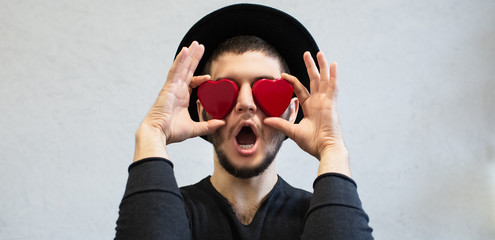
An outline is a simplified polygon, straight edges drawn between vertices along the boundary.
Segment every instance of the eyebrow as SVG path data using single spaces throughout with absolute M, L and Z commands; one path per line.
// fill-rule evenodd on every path
M 261 79 L 269 79 L 273 80 L 276 78 L 270 75 L 260 75 L 262 76 L 258 76 L 254 78 L 253 77 L 254 81 L 253 83 Z M 231 77 L 227 77 L 229 76 L 225 77 L 219 77 L 213 80 L 217 81 L 223 79 L 228 79 L 234 81 L 235 81 L 235 78 Z

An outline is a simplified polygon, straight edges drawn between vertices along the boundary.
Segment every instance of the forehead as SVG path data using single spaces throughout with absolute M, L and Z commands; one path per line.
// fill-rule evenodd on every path
M 279 78 L 281 73 L 281 66 L 279 61 L 275 58 L 267 55 L 261 52 L 254 52 L 250 51 L 241 54 L 227 53 L 223 54 L 213 61 L 211 65 L 210 74 L 213 79 L 228 78 L 237 81 L 248 79 L 256 79 L 260 77 L 269 78 Z

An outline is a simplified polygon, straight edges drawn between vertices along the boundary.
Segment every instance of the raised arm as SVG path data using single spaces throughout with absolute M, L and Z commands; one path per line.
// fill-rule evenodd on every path
M 317 158 L 320 162 L 318 170 L 318 176 L 314 184 L 314 192 L 308 213 L 302 239 L 372 239 L 372 230 L 368 225 L 368 217 L 362 208 L 357 191 L 355 182 L 351 178 L 348 153 L 344 143 L 337 113 L 337 63 L 328 64 L 323 53 L 319 51 L 317 58 L 320 70 L 316 67 L 316 63 L 307 51 L 304 55 L 304 60 L 310 80 L 311 95 L 296 77 L 284 73 L 282 77 L 288 80 L 293 85 L 295 93 L 300 102 L 304 117 L 299 124 L 293 124 L 281 118 L 268 118 L 263 122 L 283 132 L 292 139 L 305 151 Z
M 208 134 L 225 123 L 221 120 L 213 120 L 206 122 L 193 122 L 187 110 L 191 89 L 211 78 L 207 76 L 193 77 L 193 73 L 204 51 L 204 47 L 195 41 L 187 48 L 183 48 L 173 64 L 168 74 L 166 82 L 151 109 L 137 130 L 134 162 L 129 168 L 129 176 L 124 196 L 120 205 L 119 217 L 117 221 L 116 234 L 116 239 L 191 239 L 191 233 L 184 203 L 174 176 L 172 162 L 168 160 L 166 145 L 175 142 L 179 142 L 195 136 Z

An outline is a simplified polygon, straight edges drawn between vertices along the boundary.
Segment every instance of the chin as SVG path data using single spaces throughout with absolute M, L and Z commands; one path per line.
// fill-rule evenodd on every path
M 221 166 L 227 172 L 233 176 L 239 178 L 246 179 L 258 176 L 264 173 L 267 168 L 272 164 L 275 158 L 275 154 L 267 154 L 247 157 L 243 156 L 231 157 L 230 154 L 226 154 L 223 150 L 215 148 L 216 155 Z

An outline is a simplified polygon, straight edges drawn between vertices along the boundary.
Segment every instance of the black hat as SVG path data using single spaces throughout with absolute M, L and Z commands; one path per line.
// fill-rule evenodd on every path
M 205 49 L 204 55 L 199 63 L 194 75 L 201 75 L 205 64 L 207 62 L 217 46 L 229 38 L 242 35 L 249 35 L 256 36 L 264 40 L 274 47 L 281 55 L 285 60 L 290 70 L 291 74 L 297 77 L 305 87 L 309 90 L 309 79 L 302 55 L 305 51 L 309 51 L 315 60 L 318 50 L 318 46 L 310 34 L 302 24 L 290 15 L 279 10 L 265 6 L 253 4 L 235 4 L 217 10 L 207 15 L 198 21 L 186 34 L 182 40 L 177 50 L 176 57 L 183 47 L 187 47 L 195 40 L 204 45 Z M 189 108 L 189 112 L 192 120 L 199 121 L 196 104 L 197 96 L 197 89 L 193 89 L 190 97 Z M 299 122 L 303 117 L 302 111 L 299 112 L 295 122 Z

